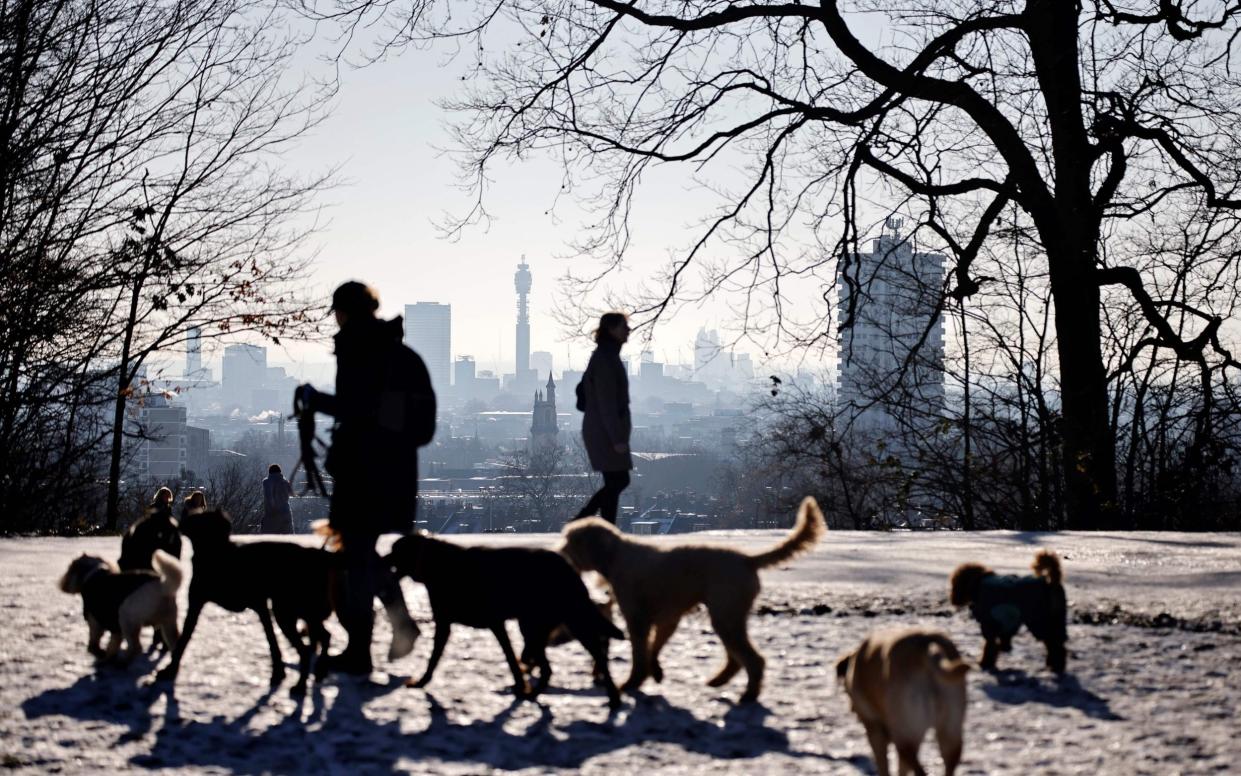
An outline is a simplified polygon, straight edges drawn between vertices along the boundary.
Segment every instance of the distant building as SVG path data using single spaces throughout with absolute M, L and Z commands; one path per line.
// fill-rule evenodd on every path
M 185 473 L 187 466 L 188 450 L 187 411 L 184 406 L 173 406 L 159 396 L 148 396 L 138 414 L 145 436 L 139 448 L 135 463 L 139 473 L 153 479 L 162 480 L 180 479 Z
M 223 402 L 227 405 L 250 408 L 253 391 L 263 388 L 267 378 L 267 355 L 266 348 L 249 344 L 233 344 L 225 347 L 222 361 L 221 394 Z
M 556 387 L 550 372 L 544 391 L 535 393 L 530 434 L 530 443 L 531 449 L 547 449 L 558 445 L 558 426 L 556 402 Z
M 208 382 L 212 379 L 210 370 L 203 367 L 201 345 L 201 327 L 192 327 L 187 331 L 186 348 L 186 362 L 184 376 L 188 381 L 199 381 Z
M 451 305 L 432 302 L 420 302 L 405 306 L 405 342 L 422 357 L 430 374 L 433 388 L 438 393 L 446 393 L 451 385 Z
M 910 418 L 933 417 L 941 411 L 944 398 L 943 363 L 943 321 L 936 311 L 943 280 L 945 256 L 937 253 L 915 252 L 910 239 L 900 235 L 901 218 L 888 218 L 883 234 L 872 241 L 871 252 L 852 255 L 849 273 L 855 284 L 840 281 L 839 322 L 844 322 L 852 304 L 854 319 L 851 327 L 841 330 L 837 399 L 848 409 L 854 431 L 885 432 L 897 428 L 897 412 L 907 412 Z M 918 357 L 910 360 L 910 352 L 921 343 Z
M 554 361 L 552 353 L 545 351 L 536 351 L 530 354 L 529 362 L 531 371 L 536 379 L 539 375 L 552 373 Z
M 514 277 L 515 288 L 517 293 L 517 312 L 515 354 L 515 376 L 518 383 L 528 379 L 528 374 L 531 368 L 530 359 L 530 332 L 528 308 L 528 296 L 532 287 L 532 276 L 523 256 Z

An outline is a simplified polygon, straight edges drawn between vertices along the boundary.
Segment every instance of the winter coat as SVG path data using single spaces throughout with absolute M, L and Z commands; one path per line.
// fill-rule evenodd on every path
M 334 480 L 330 519 L 337 530 L 408 533 L 415 524 L 418 473 L 417 445 L 408 441 L 408 435 L 389 430 L 381 425 L 379 411 L 386 394 L 398 385 L 430 403 L 429 417 L 434 418 L 435 397 L 424 361 L 403 344 L 403 322 L 399 316 L 389 321 L 366 317 L 348 321 L 334 338 L 337 370 L 335 395 L 317 392 L 312 401 L 312 409 L 334 416 L 336 423 L 324 467 Z M 433 428 L 422 430 L 428 439 L 433 432 Z
M 617 452 L 613 446 L 619 443 L 629 444 L 632 428 L 629 404 L 628 380 L 625 368 L 620 358 L 620 345 L 609 339 L 599 344 L 590 359 L 582 378 L 585 405 L 582 429 L 583 440 L 592 468 L 597 471 L 625 471 L 634 468 L 629 451 Z

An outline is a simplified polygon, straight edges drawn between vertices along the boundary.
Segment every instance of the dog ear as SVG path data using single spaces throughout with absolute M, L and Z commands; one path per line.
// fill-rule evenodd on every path
M 839 682 L 844 682 L 853 659 L 856 653 L 849 653 L 840 657 L 836 664 L 836 677 Z

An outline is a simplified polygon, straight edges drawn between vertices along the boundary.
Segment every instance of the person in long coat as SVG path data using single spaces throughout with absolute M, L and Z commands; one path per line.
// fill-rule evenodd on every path
M 632 430 L 627 373 L 619 352 L 628 339 L 630 330 L 627 318 L 623 313 L 611 312 L 602 316 L 595 334 L 596 348 L 589 361 L 579 386 L 579 407 L 584 413 L 582 429 L 583 440 L 592 468 L 602 473 L 604 483 L 575 517 L 582 518 L 597 514 L 615 525 L 622 491 L 628 486 L 633 465 L 629 445 Z

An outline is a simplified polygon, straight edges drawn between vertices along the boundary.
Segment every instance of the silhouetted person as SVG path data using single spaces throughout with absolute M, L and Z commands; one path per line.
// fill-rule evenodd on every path
M 205 495 L 202 491 L 194 491 L 183 500 L 180 517 L 183 519 L 189 514 L 207 510 L 207 503 Z
M 281 466 L 272 463 L 269 467 L 268 477 L 263 480 L 264 510 L 261 526 L 261 533 L 282 534 L 294 533 L 289 500 L 293 493 L 292 484 L 283 477 Z
M 578 408 L 583 411 L 582 436 L 592 468 L 602 473 L 604 484 L 575 517 L 582 518 L 597 514 L 611 523 L 616 523 L 621 493 L 630 483 L 629 472 L 633 467 L 629 446 L 632 424 L 629 406 L 628 378 L 620 354 L 621 347 L 628 340 L 630 329 L 625 314 L 611 311 L 602 316 L 595 334 L 597 346 L 591 356 L 578 388 Z
M 399 586 L 389 570 L 383 567 L 374 547 L 380 534 L 389 532 L 408 533 L 414 527 L 417 498 L 417 447 L 430 442 L 435 427 L 435 398 L 425 364 L 419 356 L 403 344 L 402 318 L 385 321 L 374 317 L 380 303 L 374 290 L 358 282 L 347 282 L 335 290 L 332 307 L 340 330 L 334 339 L 337 368 L 335 395 L 315 392 L 309 385 L 299 388 L 310 409 L 332 415 L 336 421 L 324 467 L 335 479 L 329 514 L 330 526 L 341 534 L 345 559 L 344 597 L 337 614 L 349 637 L 344 652 L 326 658 L 325 669 L 365 675 L 371 671 L 372 598 L 380 597 L 395 631 L 388 659 L 399 658 L 411 652 L 418 630 L 407 609 Z

